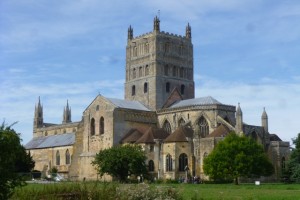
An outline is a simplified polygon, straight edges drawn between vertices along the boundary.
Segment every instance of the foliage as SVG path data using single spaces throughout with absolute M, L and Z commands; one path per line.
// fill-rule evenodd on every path
M 295 182 L 300 182 L 300 134 L 299 132 L 297 137 L 293 139 L 293 143 L 295 146 L 296 147 L 292 150 L 289 161 L 287 163 L 287 170 L 286 174 L 290 180 L 297 181 Z
M 238 177 L 250 177 L 268 176 L 272 174 L 274 170 L 272 165 L 264 152 L 263 147 L 250 138 L 245 136 L 239 136 L 234 133 L 230 133 L 223 141 L 219 142 L 215 149 L 204 160 L 204 173 L 214 180 L 222 179 L 225 180 L 234 180 L 237 185 L 238 183 Z
M 114 199 L 123 200 L 138 200 L 142 199 L 155 200 L 153 199 L 160 200 L 170 199 L 178 200 L 182 199 L 181 195 L 177 190 L 170 186 L 163 186 L 165 187 L 157 186 L 153 186 L 146 184 L 132 184 L 128 185 L 124 184 L 109 183 L 91 182 L 84 182 L 80 183 L 73 183 L 41 184 L 32 184 L 22 188 L 17 189 L 12 199 L 34 200 L 45 199 L 43 200 L 66 199 L 97 199 L 116 200 Z
M 147 174 L 147 170 L 145 162 L 146 158 L 145 154 L 141 147 L 137 145 L 126 145 L 122 146 L 115 146 L 108 149 L 102 150 L 96 155 L 95 160 L 91 163 L 97 167 L 98 172 L 102 177 L 104 174 L 108 174 L 112 176 L 117 178 L 120 182 L 126 182 L 129 175 L 134 175 L 138 176 Z
M 0 127 L 0 199 L 7 199 L 12 193 L 15 187 L 24 185 L 24 182 L 19 174 L 21 172 L 29 172 L 34 166 L 34 162 L 29 154 L 26 153 L 25 148 L 21 145 L 20 140 L 21 142 L 20 135 L 15 132 L 10 126 L 5 126 L 4 121 Z

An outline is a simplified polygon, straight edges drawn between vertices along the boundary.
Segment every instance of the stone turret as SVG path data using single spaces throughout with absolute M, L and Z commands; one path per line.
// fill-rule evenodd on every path
M 36 104 L 35 108 L 34 119 L 34 123 L 33 127 L 34 133 L 38 127 L 39 128 L 43 126 L 43 106 L 41 105 L 40 96 L 38 99 L 38 104 Z
M 153 27 L 154 32 L 160 32 L 160 21 L 158 17 L 156 16 L 154 19 L 154 29 Z
M 236 128 L 235 126 L 236 132 L 239 136 L 240 135 L 243 133 L 243 115 L 242 111 L 240 107 L 240 103 L 239 102 L 236 110 Z
M 132 29 L 131 24 L 128 29 L 128 40 L 132 40 L 133 38 L 133 27 Z
M 268 133 L 268 117 L 265 109 L 264 107 L 263 112 L 261 118 L 262 127 L 263 127 L 265 132 Z
M 191 27 L 188 22 L 188 25 L 186 27 L 186 38 L 192 39 L 191 38 Z
M 63 122 L 63 124 L 72 122 L 71 119 L 71 108 L 69 106 L 68 101 L 67 99 L 67 104 L 65 108 L 64 107 L 63 118 L 62 124 Z

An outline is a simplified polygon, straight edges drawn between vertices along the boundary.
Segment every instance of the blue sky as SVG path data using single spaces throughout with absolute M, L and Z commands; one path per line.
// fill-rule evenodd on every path
M 62 121 L 63 109 L 68 98 L 72 111 L 72 121 L 80 121 L 83 111 L 99 93 L 108 97 L 123 98 L 124 94 L 125 48 L 127 40 L 127 27 L 133 26 L 135 36 L 152 31 L 154 18 L 160 9 L 161 30 L 181 35 L 185 35 L 185 27 L 189 21 L 192 28 L 192 40 L 194 47 L 194 58 L 196 97 L 212 96 L 224 104 L 236 105 L 240 102 L 245 123 L 260 125 L 262 111 L 265 106 L 269 117 L 269 132 L 278 134 L 283 140 L 290 140 L 299 133 L 300 93 L 300 1 L 296 0 L 184 0 L 155 0 L 135 1 L 111 0 L 107 1 L 89 0 L 68 1 L 28 0 L 24 1 L 10 0 L 1 0 L 0 8 L 0 117 L 8 124 L 18 121 L 14 128 L 20 134 L 25 144 L 32 138 L 34 107 L 40 95 L 44 109 L 44 122 L 58 123 Z

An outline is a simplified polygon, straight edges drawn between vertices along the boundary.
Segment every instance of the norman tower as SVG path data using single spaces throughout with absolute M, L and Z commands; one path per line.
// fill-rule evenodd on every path
M 128 30 L 128 38 L 126 50 L 126 70 L 125 93 L 125 100 L 136 100 L 141 102 L 153 110 L 162 108 L 164 104 L 174 89 L 180 92 L 182 99 L 189 99 L 194 98 L 193 61 L 193 48 L 191 40 L 191 28 L 189 23 L 186 28 L 186 36 L 180 36 L 160 31 L 160 21 L 158 17 L 154 17 L 153 31 L 134 38 L 133 35 L 133 28 L 130 26 Z

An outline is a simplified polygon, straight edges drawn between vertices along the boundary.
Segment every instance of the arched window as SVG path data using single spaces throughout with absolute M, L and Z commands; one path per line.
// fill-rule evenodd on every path
M 209 127 L 207 122 L 205 118 L 203 116 L 199 119 L 198 124 L 199 128 L 201 137 L 203 137 L 203 138 L 207 136 L 209 133 Z
M 181 87 L 181 94 L 184 95 L 185 89 L 185 85 L 182 84 Z
M 139 67 L 139 77 L 142 77 L 142 67 Z
M 133 75 L 132 76 L 134 80 L 136 77 L 136 69 L 134 67 L 133 71 Z
M 186 154 L 185 153 L 181 153 L 183 154 L 180 154 L 179 159 L 179 171 L 185 171 L 186 166 L 188 166 L 188 158 Z
M 149 74 L 149 67 L 150 66 L 146 65 L 145 70 L 145 76 L 148 76 Z
M 148 91 L 148 83 L 146 81 L 144 84 L 144 93 L 147 93 Z
M 153 160 L 149 160 L 148 164 L 148 168 L 149 172 L 153 172 L 154 170 L 154 161 Z
M 100 119 L 100 131 L 99 129 L 100 134 L 104 134 L 104 119 L 102 116 Z
M 166 92 L 169 93 L 170 91 L 170 83 L 168 81 L 166 84 Z
M 135 85 L 133 85 L 132 88 L 132 96 L 135 96 Z
M 57 149 L 56 156 L 56 165 L 60 165 L 60 154 L 58 150 Z
M 180 118 L 179 122 L 178 120 L 178 124 L 180 127 L 184 126 L 185 122 L 186 121 L 182 118 Z
M 92 118 L 90 124 L 90 133 L 91 135 L 95 135 L 95 120 L 96 119 Z
M 172 171 L 173 170 L 172 165 L 172 157 L 169 153 L 166 157 L 166 171 Z
M 169 69 L 168 65 L 165 65 L 164 68 L 164 75 L 167 76 L 169 75 Z
M 70 154 L 68 149 L 67 148 L 65 155 L 65 161 L 66 165 L 70 164 L 71 163 L 71 159 Z
M 169 122 L 167 121 L 169 120 L 166 120 L 163 125 L 163 129 L 168 133 L 170 134 L 171 132 L 171 126 Z

